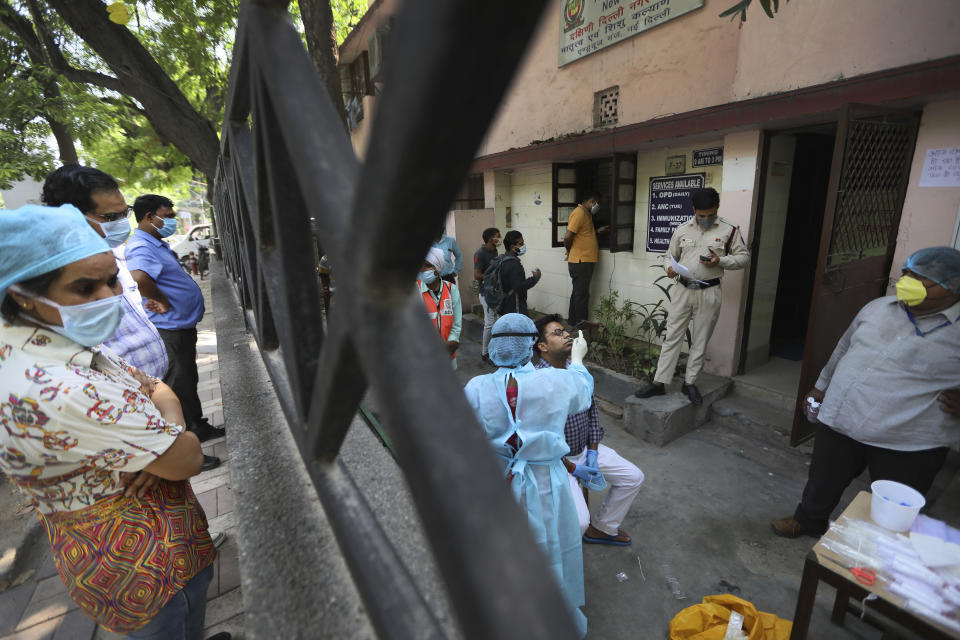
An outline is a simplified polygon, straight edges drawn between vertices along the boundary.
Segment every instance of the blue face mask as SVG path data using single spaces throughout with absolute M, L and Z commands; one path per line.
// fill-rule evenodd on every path
M 717 219 L 716 215 L 705 218 L 696 218 L 697 223 L 704 229 L 708 229 L 713 226 Z
M 430 285 L 435 282 L 438 277 L 436 271 L 430 270 L 420 272 L 419 277 L 422 283 L 426 285 Z
M 516 252 L 516 256 L 521 256 L 525 254 L 527 249 L 525 245 L 522 245 Z
M 58 310 L 63 326 L 50 325 L 33 319 L 32 320 L 86 347 L 92 347 L 102 343 L 114 334 L 125 312 L 121 294 L 77 305 L 62 305 L 46 298 L 29 293 L 17 288 L 17 292 L 40 301 Z
M 87 216 L 88 219 L 97 224 L 105 235 L 104 238 L 111 249 L 125 243 L 131 232 L 130 224 L 126 218 L 120 220 L 109 222 L 102 222 L 94 219 Z
M 176 218 L 163 218 L 164 222 L 161 228 L 157 229 L 158 234 L 162 238 L 168 237 L 176 233 L 178 222 Z M 152 226 L 156 229 L 155 225 Z

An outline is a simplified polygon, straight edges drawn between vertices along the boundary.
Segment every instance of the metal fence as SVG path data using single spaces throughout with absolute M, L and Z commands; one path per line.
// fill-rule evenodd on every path
M 415 276 L 507 88 L 541 12 L 542 0 L 471 2 L 436 0 L 403 3 L 387 52 L 384 90 L 376 112 L 365 164 L 360 164 L 333 106 L 287 13 L 287 1 L 261 1 L 242 4 L 234 52 L 215 196 L 217 229 L 227 272 L 237 288 L 247 326 L 256 339 L 291 430 L 378 635 L 393 638 L 435 638 L 444 634 L 337 454 L 368 385 L 376 395 L 384 425 L 410 489 L 462 631 L 470 638 L 567 638 L 576 636 L 562 597 L 457 382 L 444 349 L 413 290 Z M 314 234 L 335 268 L 337 289 L 325 330 L 321 322 L 322 292 L 318 281 Z

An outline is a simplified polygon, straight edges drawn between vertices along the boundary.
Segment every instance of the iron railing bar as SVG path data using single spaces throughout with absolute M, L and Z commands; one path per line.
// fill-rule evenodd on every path
M 415 271 L 464 173 L 532 31 L 539 3 L 497 3 L 492 7 L 437 1 L 405 4 L 397 32 L 405 34 L 399 56 L 410 79 L 393 75 L 380 109 L 394 103 L 392 118 L 375 119 L 374 134 L 380 131 L 383 158 L 373 153 L 363 173 L 371 191 L 358 190 L 373 208 L 357 205 L 349 255 L 344 247 L 336 247 L 345 257 L 337 280 L 347 317 L 358 319 L 351 331 L 352 342 L 385 410 L 385 426 L 393 441 L 464 632 L 473 638 L 562 638 L 575 637 L 564 600 L 530 534 L 525 517 L 503 483 L 501 465 L 496 462 L 456 382 L 441 373 L 450 365 L 410 286 Z M 269 361 L 295 355 L 263 349 L 265 330 L 255 322 L 267 319 L 257 298 L 247 313 L 289 420 L 295 406 L 289 394 L 284 398 L 282 367 Z M 243 267 L 257 295 L 261 294 L 262 265 L 255 260 L 260 243 L 245 235 L 243 248 L 255 258 Z M 243 207 L 237 212 L 241 233 L 258 224 L 258 209 Z M 371 582 L 372 569 L 354 565 L 354 577 L 369 594 L 376 588 Z M 380 604 L 368 595 L 365 600 L 373 618 L 387 619 Z M 248 20 L 254 6 L 247 3 L 242 14 L 240 31 L 257 28 Z M 503 36 L 503 42 L 492 49 L 480 35 L 495 31 Z M 385 572 L 387 585 L 402 580 L 403 565 Z M 492 79 L 478 95 L 471 74 Z M 424 378 L 396 379 L 399 371 L 417 372 Z M 512 17 L 505 25 L 493 16 L 498 8 Z M 439 110 L 441 117 L 427 127 L 431 107 Z M 338 538 L 352 541 L 353 531 L 340 529 Z M 320 173 L 312 177 L 319 181 L 338 178 Z M 261 89 L 246 76 L 250 93 Z M 443 112 L 453 102 L 462 112 Z M 250 181 L 243 188 L 270 186 Z M 349 507 L 336 499 L 329 508 Z M 320 479 L 315 478 L 318 491 L 327 492 Z M 430 86 L 421 63 L 437 86 Z M 461 92 L 469 97 L 441 95 Z
M 309 57 L 303 55 L 303 42 L 285 14 L 280 15 L 254 7 L 250 12 L 258 27 L 248 34 L 251 46 L 257 47 L 256 73 L 269 90 L 269 95 L 283 97 L 272 104 L 277 116 L 275 123 L 286 143 L 292 166 L 311 212 L 322 247 L 334 258 L 333 264 L 344 264 L 343 241 L 360 167 L 349 138 L 325 87 L 317 81 L 317 72 Z M 316 149 L 323 149 L 323 153 L 311 153 Z
M 313 461 L 307 465 L 328 519 L 334 530 L 338 544 L 353 575 L 362 578 L 354 581 L 365 604 L 379 638 L 403 640 L 418 639 L 440 639 L 446 637 L 411 576 L 381 527 L 365 498 L 342 463 L 338 460 L 331 463 Z
M 350 294 L 354 317 L 365 319 L 354 326 L 354 343 L 364 364 L 377 363 L 365 371 L 384 411 L 383 422 L 405 474 L 463 631 L 473 638 L 572 638 L 576 635 L 564 601 L 531 534 L 525 517 L 502 482 L 502 464 L 496 462 L 455 377 L 437 374 L 450 366 L 432 327 L 423 320 L 423 303 L 407 292 L 424 255 L 441 224 L 530 39 L 543 2 L 470 2 L 425 1 L 404 4 L 392 31 L 383 92 L 378 104 L 348 236 L 357 242 L 353 267 L 337 278 Z M 489 33 L 498 33 L 498 45 L 490 47 Z M 406 372 L 403 382 L 396 381 L 397 372 Z
M 260 117 L 266 117 L 254 139 L 259 141 L 263 156 L 271 158 L 269 163 L 256 167 L 257 175 L 264 181 L 268 212 L 260 221 L 262 232 L 271 239 L 269 245 L 261 247 L 262 274 L 268 306 L 264 311 L 272 317 L 279 346 L 287 356 L 284 360 L 300 423 L 305 421 L 310 409 L 308 402 L 318 373 L 319 354 L 323 343 L 323 326 L 317 320 L 322 317 L 322 298 L 310 222 L 304 214 L 306 206 L 293 174 L 286 148 L 275 128 L 276 114 L 266 96 L 262 92 L 256 102 Z M 300 274 L 291 280 L 287 274 Z
M 316 378 L 309 404 L 310 410 L 309 417 L 303 426 L 308 444 L 304 453 L 305 459 L 330 460 L 336 456 L 367 388 L 367 382 L 355 349 L 346 333 L 351 325 L 345 305 L 332 304 L 328 326 L 331 332 L 320 356 L 318 367 L 320 374 Z
M 252 185 L 254 185 L 252 137 L 245 123 L 241 125 L 229 125 L 229 134 L 225 137 L 229 138 L 232 151 L 232 175 L 237 188 L 234 193 L 237 207 L 232 211 L 242 251 L 241 256 L 241 265 L 244 271 L 244 287 L 242 298 L 245 308 L 253 308 L 256 300 L 256 282 L 254 274 L 259 270 L 256 242 L 249 219 L 248 214 L 255 205 L 255 196 Z
M 247 41 L 248 37 L 242 26 L 248 20 L 247 14 L 250 10 L 251 2 L 241 2 L 238 13 L 238 25 L 234 43 L 228 80 L 228 91 L 225 103 L 224 118 L 224 125 L 229 122 L 236 123 L 245 122 L 250 110 L 250 59 L 252 55 Z M 221 144 L 221 150 L 227 138 L 226 131 L 228 127 L 224 126 Z
M 540 549 L 533 542 L 526 516 L 513 499 L 503 477 L 502 463 L 497 461 L 454 376 L 449 375 L 450 361 L 431 324 L 425 321 L 422 302 L 411 294 L 402 308 L 390 311 L 369 300 L 356 300 L 366 321 L 355 326 L 353 335 L 362 363 L 377 362 L 366 371 L 382 412 L 382 423 L 405 475 L 462 629 L 469 638 L 576 638 L 567 608 Z

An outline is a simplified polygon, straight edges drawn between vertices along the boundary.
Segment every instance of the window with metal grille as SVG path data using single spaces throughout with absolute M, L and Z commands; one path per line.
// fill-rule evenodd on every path
M 353 98 L 360 100 L 365 95 L 374 95 L 373 87 L 370 74 L 369 56 L 367 51 L 362 51 L 351 63 L 339 65 L 342 93 L 345 106 Z
M 635 225 L 636 171 L 636 154 L 617 154 L 613 156 L 585 160 L 574 163 L 559 163 L 553 165 L 552 231 L 552 247 L 562 246 L 570 214 L 591 190 L 600 194 L 600 211 L 592 218 L 596 227 L 610 226 L 610 233 L 598 235 L 599 248 L 609 249 L 613 252 L 632 251 Z
M 594 127 L 602 127 L 618 124 L 619 100 L 619 86 L 614 86 L 595 93 L 594 108 Z
M 484 208 L 484 191 L 483 174 L 474 174 L 469 176 L 461 187 L 454 199 L 451 209 L 455 210 L 478 209 Z

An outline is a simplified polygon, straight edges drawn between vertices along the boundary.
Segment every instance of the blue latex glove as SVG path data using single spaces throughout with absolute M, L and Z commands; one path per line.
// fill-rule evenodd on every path
M 583 484 L 588 490 L 597 491 L 601 491 L 606 488 L 607 484 L 602 474 L 598 471 L 591 471 L 589 475 L 589 480 Z
M 578 465 L 575 465 L 572 475 L 577 478 L 586 485 L 590 480 L 590 475 L 593 473 L 599 473 L 597 469 L 592 469 L 582 464 Z
M 572 473 L 587 489 L 595 491 L 603 491 L 606 487 L 606 482 L 603 476 L 596 467 L 589 467 L 584 464 L 576 465 Z
M 586 457 L 585 466 L 598 469 L 598 461 L 597 463 L 598 452 L 597 450 L 588 448 L 586 451 Z

